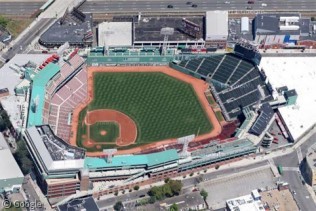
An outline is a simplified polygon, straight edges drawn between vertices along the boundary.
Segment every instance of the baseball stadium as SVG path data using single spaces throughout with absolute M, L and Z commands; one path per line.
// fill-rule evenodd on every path
M 239 158 L 256 152 L 257 148 L 247 131 L 254 130 L 259 137 L 273 118 L 269 109 L 261 109 L 259 117 L 254 111 L 253 106 L 271 101 L 271 96 L 261 76 L 256 63 L 236 53 L 188 55 L 180 57 L 168 50 L 163 56 L 159 56 L 159 52 L 119 52 L 112 51 L 107 54 L 91 52 L 86 61 L 75 50 L 62 57 L 64 61 L 52 61 L 44 64 L 34 71 L 30 90 L 26 96 L 29 101 L 27 125 L 24 136 L 29 151 L 36 165 L 37 173 L 44 194 L 51 199 L 68 196 L 80 189 L 96 196 L 111 193 L 124 187 L 130 188 L 136 185 L 145 185 L 149 181 L 158 181 L 165 177 L 175 177 L 197 169 L 204 169 L 217 163 Z M 247 121 L 239 122 L 239 116 L 244 114 Z M 93 188 L 87 185 L 93 183 Z

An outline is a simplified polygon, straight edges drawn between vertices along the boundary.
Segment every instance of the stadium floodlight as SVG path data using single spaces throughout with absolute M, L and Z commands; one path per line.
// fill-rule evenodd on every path
M 194 140 L 195 136 L 193 133 L 192 135 L 190 135 L 183 137 L 177 139 L 177 143 L 179 144 L 183 144 L 182 152 L 180 153 L 183 157 L 187 157 L 188 155 L 189 154 L 187 148 L 188 150 L 188 146 L 189 142 L 192 142 L 190 141 Z
M 168 38 L 169 36 L 174 34 L 174 28 L 169 27 L 165 27 L 161 29 L 160 34 L 163 35 L 164 35 L 164 39 L 162 49 L 163 54 L 165 54 L 167 46 Z
M 107 154 L 107 163 L 111 163 L 112 162 L 112 158 L 113 154 L 117 152 L 117 149 L 113 149 L 115 148 L 111 149 L 104 149 L 103 152 L 106 156 Z

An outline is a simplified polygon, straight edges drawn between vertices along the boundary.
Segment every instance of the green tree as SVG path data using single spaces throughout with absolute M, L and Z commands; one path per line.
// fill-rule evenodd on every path
M 216 170 L 219 169 L 220 165 L 218 163 L 215 167 Z
M 17 149 L 15 153 L 14 152 L 14 156 L 22 171 L 25 174 L 29 173 L 29 172 L 34 166 L 34 164 L 30 156 L 25 144 L 23 140 L 18 140 L 17 143 Z
M 166 184 L 162 186 L 162 190 L 164 195 L 167 197 L 172 197 L 173 195 L 173 190 L 172 192 L 171 188 L 169 184 Z
M 183 186 L 181 181 L 179 180 L 170 180 L 168 184 L 169 184 L 172 191 L 174 195 L 179 195 Z
M 178 211 L 179 209 L 178 205 L 174 203 L 174 204 L 171 205 L 169 209 L 171 211 Z
M 135 187 L 134 185 L 134 190 L 137 190 L 135 191 L 139 190 L 140 187 L 137 185 Z
M 206 200 L 208 196 L 208 194 L 203 188 L 200 192 L 200 195 L 204 198 L 202 199 Z
M 165 178 L 164 182 L 167 183 L 170 181 L 170 178 Z
M 120 201 L 116 202 L 116 203 L 113 208 L 114 208 L 115 211 L 123 211 L 124 209 L 123 203 Z
M 148 201 L 150 204 L 154 204 L 156 202 L 156 198 L 153 196 L 152 195 Z
M 150 189 L 152 190 L 149 191 L 149 195 L 155 197 L 156 200 L 162 200 L 164 197 L 164 195 L 162 187 L 158 187 L 156 186 Z
M 6 126 L 4 121 L 0 116 L 0 132 L 4 132 L 2 131 L 6 130 Z
M 0 26 L 4 27 L 4 29 L 7 25 L 9 21 L 10 20 L 2 16 L 0 16 Z

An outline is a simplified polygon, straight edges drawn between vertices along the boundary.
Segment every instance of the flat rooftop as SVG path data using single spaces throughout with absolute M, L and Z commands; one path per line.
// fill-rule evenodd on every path
M 83 168 L 84 159 L 85 155 L 85 150 L 78 147 L 72 146 L 68 144 L 56 136 L 48 125 L 43 125 L 39 126 L 30 127 L 25 131 L 26 135 L 27 141 L 31 147 L 34 155 L 36 155 L 36 159 L 41 161 L 40 163 L 44 164 L 47 170 L 50 171 L 60 170 L 67 169 L 78 169 Z
M 98 46 L 104 46 L 106 45 L 110 47 L 117 47 L 132 46 L 132 22 L 104 22 L 99 24 L 98 29 Z
M 48 45 L 61 45 L 65 43 L 65 42 L 69 42 L 70 45 L 75 44 L 82 44 L 85 42 L 92 42 L 93 38 L 93 36 L 89 37 L 90 38 L 84 41 L 85 36 L 87 33 L 92 31 L 92 14 L 85 14 L 85 16 L 84 20 L 79 20 L 72 14 L 67 14 L 61 25 L 61 19 L 60 19 L 53 24 L 50 28 L 41 35 L 40 39 L 40 43 Z
M 169 36 L 168 39 L 169 42 L 176 41 L 181 41 L 196 40 L 203 39 L 204 33 L 204 24 L 203 17 L 184 17 L 187 20 L 196 24 L 200 26 L 201 30 L 200 36 L 196 39 L 188 35 L 181 31 L 182 27 L 182 21 L 183 17 L 154 17 L 148 18 L 147 17 L 141 19 L 138 24 L 136 21 L 134 24 L 135 29 L 134 40 L 136 42 L 143 42 L 147 41 L 162 42 L 165 36 L 160 34 L 160 30 L 165 27 L 169 27 L 174 28 L 174 34 Z
M 261 200 L 264 204 L 268 205 L 270 211 L 271 210 L 285 211 L 292 210 L 300 210 L 297 205 L 289 189 L 282 190 L 280 191 L 276 189 L 259 193 L 261 194 Z
M 15 178 L 22 178 L 24 177 L 10 150 L 1 132 L 0 134 L 0 160 L 3 162 L 0 162 L 0 180 L 10 179 Z
M 299 138 L 316 123 L 316 115 L 315 111 L 316 103 L 316 97 L 314 93 L 316 89 L 316 69 L 315 65 L 316 61 L 316 57 L 295 57 L 295 59 L 292 57 L 262 57 L 260 67 L 264 69 L 269 81 L 274 89 L 284 86 L 287 86 L 289 90 L 295 89 L 298 95 L 298 97 L 295 105 L 283 107 L 279 109 L 280 113 L 294 140 Z
M 259 35 L 267 35 L 272 34 L 284 35 L 288 34 L 293 35 L 299 35 L 301 31 L 301 24 L 300 20 L 297 22 L 291 22 L 291 26 L 296 25 L 294 26 L 299 26 L 297 30 L 281 30 L 280 27 L 284 23 L 279 19 L 282 17 L 287 17 L 291 18 L 295 17 L 300 19 L 300 15 L 298 14 L 258 14 L 255 18 L 255 33 Z

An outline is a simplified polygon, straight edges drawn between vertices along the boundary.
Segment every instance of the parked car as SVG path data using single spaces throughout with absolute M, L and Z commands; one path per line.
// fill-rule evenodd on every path
M 173 5 L 168 5 L 167 8 L 173 8 Z
M 192 4 L 192 7 L 195 8 L 198 6 L 196 4 Z

